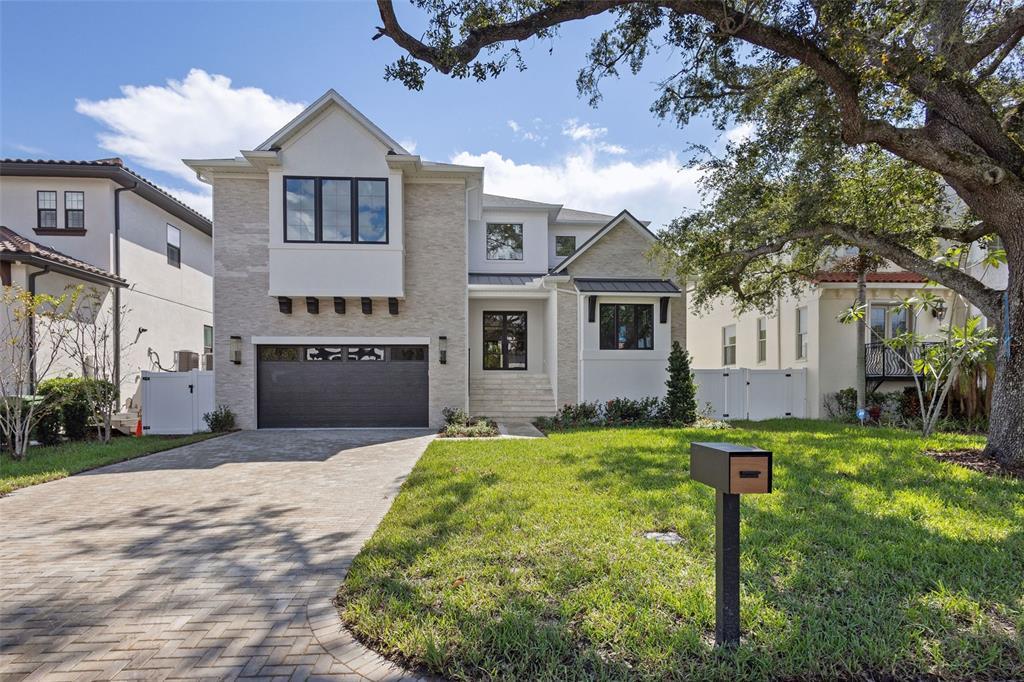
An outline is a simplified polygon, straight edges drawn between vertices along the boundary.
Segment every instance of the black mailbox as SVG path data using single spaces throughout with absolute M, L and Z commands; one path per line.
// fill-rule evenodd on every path
M 693 479 L 716 489 L 716 522 L 715 533 L 716 555 L 716 645 L 733 646 L 740 642 L 740 579 L 739 570 L 740 548 L 740 494 L 770 493 L 772 489 L 772 453 L 758 448 L 730 443 L 712 442 L 698 443 L 691 444 L 690 474 Z
M 696 443 L 691 443 L 691 477 L 724 493 L 733 494 L 747 494 L 768 493 L 772 492 L 772 453 L 758 448 L 730 443 Z

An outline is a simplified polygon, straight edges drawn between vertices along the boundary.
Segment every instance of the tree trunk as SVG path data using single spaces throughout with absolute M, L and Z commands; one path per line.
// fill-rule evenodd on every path
M 997 325 L 998 341 L 995 378 L 993 388 L 986 453 L 1005 466 L 1024 466 L 1024 277 L 1021 272 L 1024 267 L 1024 228 L 1005 235 L 1003 239 L 1007 254 L 1008 282 L 1002 323 Z

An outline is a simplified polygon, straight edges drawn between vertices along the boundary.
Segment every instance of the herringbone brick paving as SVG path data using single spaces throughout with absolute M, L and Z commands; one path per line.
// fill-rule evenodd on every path
M 401 484 L 431 438 L 426 433 L 405 430 L 241 432 L 18 491 L 0 501 L 0 680 L 198 679 L 339 680 L 396 679 L 412 677 L 355 642 L 342 627 L 330 602 L 350 563 L 385 513 Z

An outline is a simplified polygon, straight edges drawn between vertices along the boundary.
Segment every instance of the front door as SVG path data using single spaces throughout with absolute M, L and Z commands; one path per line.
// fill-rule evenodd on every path
M 483 314 L 483 370 L 527 370 L 527 315 L 526 311 L 516 312 L 485 312 Z

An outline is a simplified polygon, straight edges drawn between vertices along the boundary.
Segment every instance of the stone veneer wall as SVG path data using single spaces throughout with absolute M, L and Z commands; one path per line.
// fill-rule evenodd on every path
M 405 183 L 404 191 L 405 296 L 395 317 L 388 313 L 386 299 L 375 300 L 373 315 L 362 315 L 358 299 L 349 298 L 346 315 L 336 315 L 330 301 L 322 302 L 319 315 L 308 315 L 303 300 L 295 299 L 291 316 L 279 313 L 277 300 L 269 296 L 269 245 L 268 180 L 217 178 L 214 183 L 214 277 L 215 381 L 216 403 L 228 405 L 237 415 L 240 428 L 256 428 L 256 366 L 252 336 L 414 336 L 430 338 L 429 381 L 429 414 L 432 427 L 441 424 L 441 408 L 448 406 L 466 407 L 467 346 L 465 337 L 467 308 L 465 214 L 465 191 L 462 183 Z M 228 361 L 229 336 L 242 336 L 242 363 L 236 366 Z M 448 336 L 447 365 L 438 363 L 437 336 Z
M 560 407 L 566 403 L 575 404 L 578 400 L 578 372 L 579 368 L 578 357 L 578 301 L 576 289 L 572 283 L 560 283 L 556 292 L 557 310 L 557 368 L 556 406 Z

